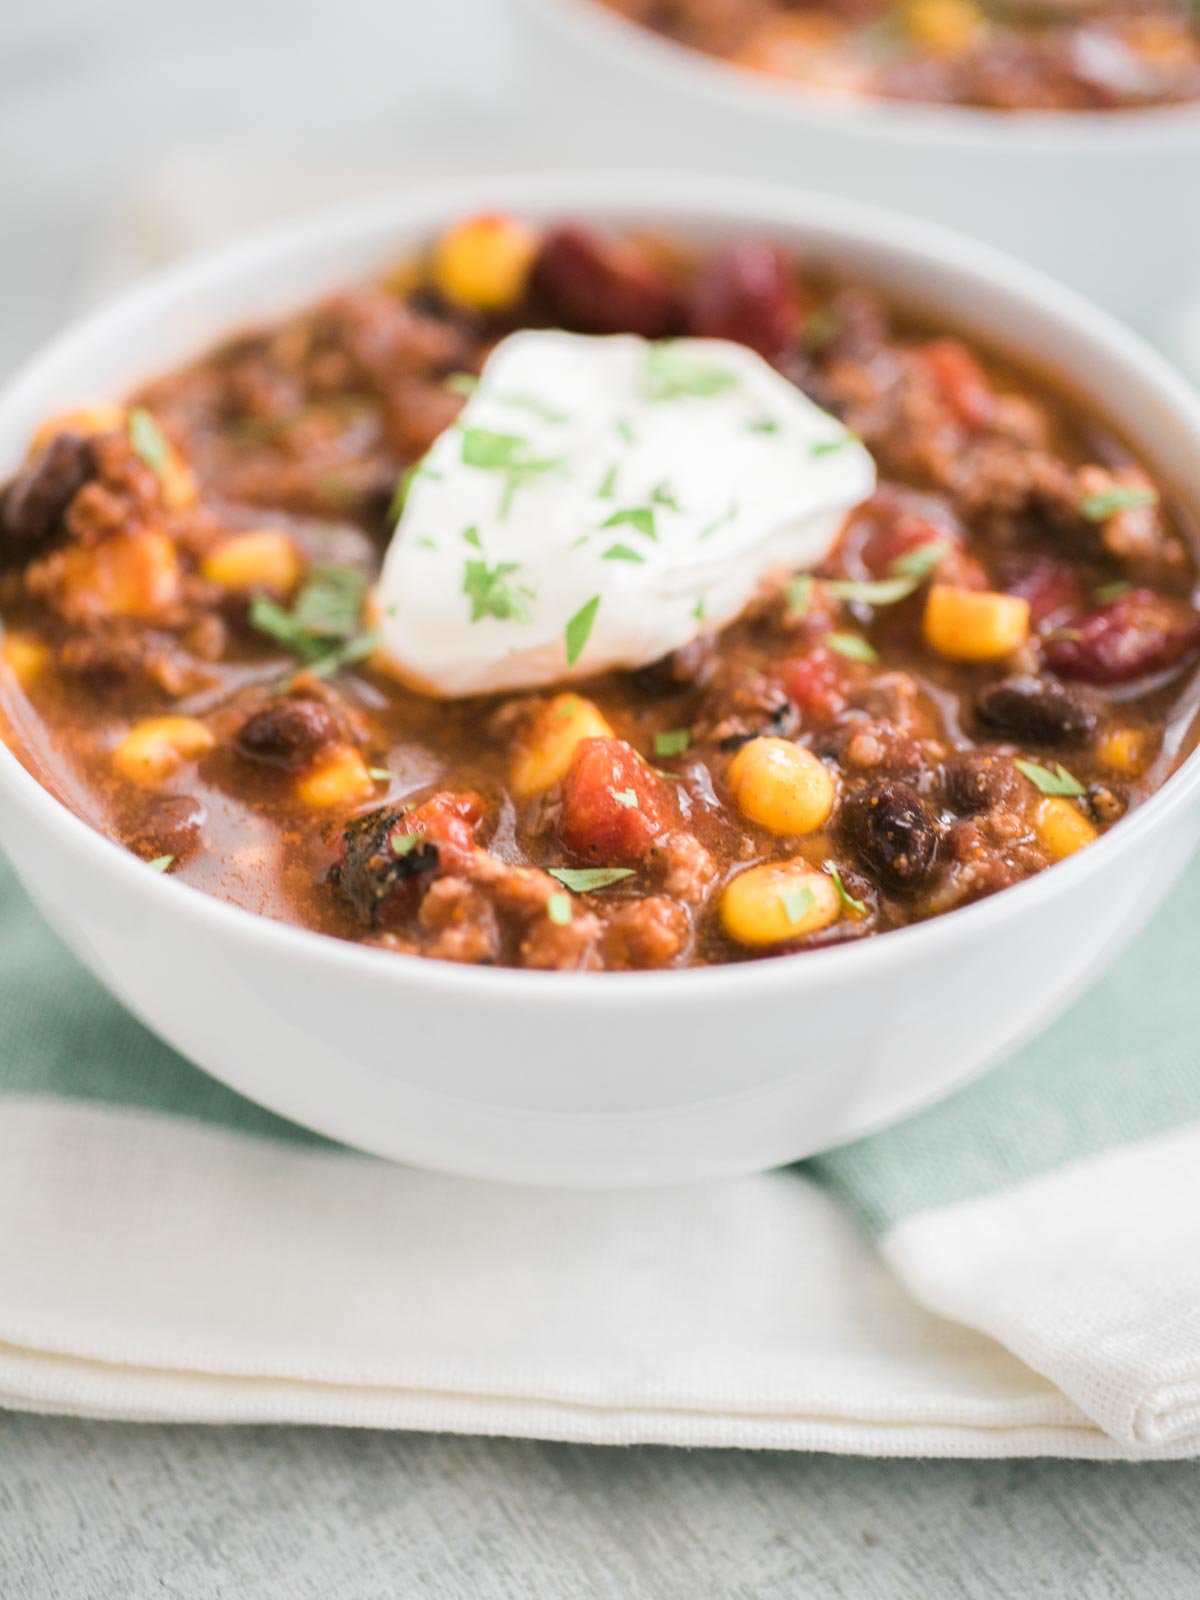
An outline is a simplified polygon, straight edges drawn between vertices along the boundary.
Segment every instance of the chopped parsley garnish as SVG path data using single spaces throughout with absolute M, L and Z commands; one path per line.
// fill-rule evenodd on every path
M 747 431 L 757 434 L 772 435 L 779 432 L 781 426 L 779 422 L 770 418 L 763 418 L 750 422 L 747 426 Z
M 464 530 L 462 537 L 464 542 L 482 551 L 483 546 L 476 525 L 473 525 Z
M 514 620 L 523 624 L 531 620 L 527 601 L 536 598 L 536 592 L 525 586 L 515 586 L 510 580 L 520 569 L 520 563 L 500 562 L 491 567 L 485 560 L 472 560 L 465 561 L 462 591 L 471 601 L 471 622 L 475 623 L 489 616 L 502 620 Z
M 1132 585 L 1128 580 L 1120 579 L 1096 587 L 1093 592 L 1093 599 L 1099 604 L 1108 604 L 1118 599 L 1131 590 Z
M 566 658 L 568 667 L 572 666 L 578 661 L 589 639 L 600 603 L 601 596 L 597 595 L 587 601 L 568 621 L 565 628 L 565 638 Z
M 1053 771 L 1035 762 L 1018 758 L 1014 760 L 1014 764 L 1042 794 L 1053 796 L 1063 796 L 1078 797 L 1086 794 L 1086 788 L 1058 762 Z
M 686 751 L 690 743 L 690 732 L 686 727 L 659 732 L 655 734 L 653 743 L 654 753 L 661 757 L 669 757 L 681 754 Z
M 785 600 L 789 611 L 794 618 L 803 619 L 807 614 L 813 594 L 814 580 L 810 575 L 803 574 L 790 581 L 785 590 Z
M 917 546 L 894 559 L 889 569 L 894 576 L 912 579 L 918 582 L 923 581 L 937 569 L 950 551 L 950 543 L 940 540 L 931 540 Z
M 416 544 L 427 549 L 436 549 L 437 545 L 436 540 L 431 537 L 426 535 L 416 537 Z
M 632 787 L 623 790 L 609 789 L 610 795 L 615 802 L 624 808 L 631 809 L 638 808 L 639 804 L 637 793 Z
M 705 597 L 700 595 L 697 599 L 692 612 L 693 619 L 699 621 L 704 621 L 706 617 Z
M 736 516 L 738 509 L 738 503 L 736 499 L 721 514 L 702 529 L 698 536 L 698 541 L 705 541 L 727 524 Z
M 451 392 L 468 398 L 478 388 L 480 380 L 477 375 L 467 372 L 455 372 L 448 375 L 445 380 L 445 385 Z
M 533 477 L 560 468 L 563 464 L 563 458 L 532 458 L 521 453 L 528 448 L 528 442 L 521 436 L 474 427 L 461 428 L 462 438 L 462 461 L 467 466 L 502 473 L 506 479 L 499 512 L 501 519 L 508 515 L 516 491 Z
M 134 450 L 144 464 L 157 475 L 161 476 L 169 455 L 169 447 L 157 423 L 149 411 L 142 407 L 136 407 L 131 410 L 128 420 L 128 433 Z
M 385 767 L 368 767 L 368 774 L 373 781 L 381 783 L 390 782 L 395 775 L 391 770 Z
M 856 442 L 856 436 L 847 430 L 838 437 L 816 441 L 810 448 L 810 455 L 814 458 L 820 458 L 838 452 L 850 444 Z
M 548 868 L 549 875 L 569 890 L 579 893 L 590 892 L 608 887 L 633 875 L 634 869 L 622 867 L 606 868 Z
M 613 499 L 615 495 L 615 489 L 618 472 L 617 464 L 613 464 L 608 470 L 596 492 L 596 498 L 605 499 Z
M 919 580 L 912 577 L 897 577 L 888 579 L 866 581 L 830 580 L 825 583 L 825 589 L 838 599 L 862 603 L 874 606 L 884 606 L 896 603 L 912 594 L 918 586 Z
M 151 870 L 161 873 L 166 873 L 176 860 L 175 854 L 166 854 L 151 860 L 147 863 Z
M 627 525 L 652 540 L 657 540 L 657 533 L 655 521 L 655 513 L 652 507 L 644 506 L 626 508 L 615 512 L 599 526 L 604 529 Z
M 652 504 L 678 512 L 682 509 L 679 505 L 668 483 L 664 481 L 658 484 L 651 490 L 650 497 Z
M 633 444 L 636 437 L 632 426 L 626 418 L 617 418 L 614 422 L 614 428 L 617 433 L 626 443 Z
M 707 398 L 723 393 L 736 384 L 736 375 L 726 370 L 700 362 L 678 349 L 677 342 L 668 340 L 652 344 L 647 351 L 644 379 L 644 397 L 652 402 L 688 397 Z
M 497 392 L 493 397 L 500 403 L 519 409 L 525 410 L 552 424 L 563 424 L 569 420 L 567 414 L 550 407 L 535 396 L 525 394 Z
M 1080 514 L 1089 521 L 1101 522 L 1118 512 L 1133 507 L 1154 505 L 1158 498 L 1156 491 L 1148 486 L 1119 486 L 1106 491 L 1083 496 L 1077 503 Z
M 644 563 L 646 558 L 638 551 L 623 543 L 617 543 L 610 546 L 604 552 L 601 559 L 610 561 L 617 560 L 639 563 Z
M 402 858 L 410 854 L 424 842 L 422 834 L 412 832 L 402 832 L 390 834 L 390 846 L 393 854 L 398 858 Z
M 426 458 L 422 457 L 405 469 L 398 481 L 388 512 L 388 521 L 393 526 L 398 523 L 403 513 L 414 480 L 420 475 L 440 482 L 443 475 L 426 465 Z
M 866 663 L 875 663 L 878 659 L 878 654 L 867 641 L 857 634 L 836 632 L 828 634 L 825 641 L 829 648 L 846 658 Z
M 824 865 L 835 886 L 842 904 L 851 911 L 864 916 L 868 910 L 867 905 L 862 901 L 852 896 L 845 886 L 838 866 L 831 860 L 827 860 Z
M 778 895 L 788 922 L 792 927 L 799 923 L 812 906 L 815 898 L 813 890 L 806 886 L 800 889 L 792 889 L 782 890 Z
M 320 562 L 312 567 L 290 610 L 262 593 L 252 599 L 248 615 L 251 625 L 296 655 L 308 670 L 322 677 L 371 654 L 378 642 L 375 630 L 359 631 L 367 584 L 366 574 L 357 568 Z
M 573 916 L 570 898 L 566 893 L 556 892 L 550 895 L 546 904 L 547 914 L 551 922 L 557 926 L 565 926 L 571 923 Z
M 527 447 L 527 441 L 521 436 L 475 427 L 463 427 L 462 432 L 462 448 L 461 457 L 464 464 L 482 470 L 506 470 L 511 466 L 521 450 Z

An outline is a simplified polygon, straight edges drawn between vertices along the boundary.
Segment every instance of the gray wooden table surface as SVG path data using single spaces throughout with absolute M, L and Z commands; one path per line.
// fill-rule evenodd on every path
M 803 1456 L 603 1449 L 371 1433 L 124 1426 L 0 1414 L 0 1600 L 131 1600 L 168 1595 L 184 1600 L 373 1600 L 413 1594 L 471 1600 L 592 1595 L 622 1600 L 717 1596 L 948 1600 L 1037 1595 L 1052 1600 L 1174 1600 L 1200 1595 L 1200 1469 L 1173 1464 L 1130 1467 L 1055 1463 L 889 1463 Z M 33 347 L 72 307 L 90 270 L 95 240 L 141 185 L 203 158 L 210 171 L 322 170 L 360 188 L 365 174 L 411 173 L 416 153 L 433 165 L 471 163 L 471 128 L 505 115 L 503 0 L 209 0 L 203 9 L 129 0 L 10 0 L 0 5 L 0 369 Z M 535 163 L 548 154 L 544 135 L 521 157 Z
M 1055 1462 L 948 1463 L 881 1462 L 802 1455 L 602 1448 L 344 1431 L 130 1426 L 0 1415 L 0 1593 L 8 1600 L 161 1600 L 390 1600 L 414 1594 L 434 1600 L 517 1600 L 587 1596 L 602 1600 L 799 1600 L 1025 1600 L 1188 1600 L 1200 1593 L 1197 1503 L 1200 1467 L 1176 1464 L 1124 1466 Z

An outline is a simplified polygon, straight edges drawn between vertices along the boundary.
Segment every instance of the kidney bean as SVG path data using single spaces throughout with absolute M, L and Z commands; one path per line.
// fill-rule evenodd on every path
M 1030 557 L 1017 557 L 1002 568 L 1001 587 L 1007 592 L 1028 600 L 1031 624 L 1036 629 L 1055 618 L 1079 608 L 1082 596 L 1077 573 L 1068 563 L 1052 557 L 1039 555 Z
M 792 269 L 784 252 L 774 244 L 753 239 L 738 241 L 712 253 L 705 262 L 690 293 L 689 328 L 694 335 L 726 339 L 746 345 L 768 359 L 776 358 L 796 334 L 799 310 Z
M 901 781 L 885 780 L 866 787 L 850 797 L 842 808 L 841 824 L 846 837 L 866 867 L 887 887 L 901 891 L 911 890 L 919 884 L 933 865 L 937 848 L 937 831 L 933 816 L 913 788 Z
M 1064 677 L 1097 684 L 1121 683 L 1177 664 L 1200 644 L 1200 616 L 1189 604 L 1137 588 L 1104 605 L 1085 613 L 1044 640 L 1045 658 L 1053 670 Z
M 996 809 L 1018 796 L 1021 791 L 1021 781 L 1009 758 L 980 751 L 955 752 L 947 758 L 942 769 L 942 791 L 947 804 L 956 812 L 963 815 L 972 815 Z
M 276 701 L 250 716 L 237 732 L 234 742 L 238 754 L 247 761 L 295 772 L 309 766 L 320 750 L 342 739 L 342 729 L 334 712 L 321 702 L 309 699 L 291 698 Z
M 75 494 L 93 474 L 94 462 L 91 447 L 83 436 L 69 431 L 56 435 L 11 481 L 0 505 L 0 554 L 19 559 L 33 552 L 53 535 Z
M 570 330 L 593 334 L 634 333 L 654 339 L 671 332 L 677 321 L 677 299 L 668 277 L 629 243 L 602 239 L 581 225 L 570 224 L 551 230 L 545 237 L 532 271 L 532 286 L 553 318 Z
M 1053 679 L 1027 675 L 1008 677 L 982 689 L 976 699 L 977 714 L 986 725 L 1019 741 L 1060 745 L 1082 744 L 1094 736 L 1099 720 L 1099 707 L 1094 698 L 1085 691 L 1062 684 Z

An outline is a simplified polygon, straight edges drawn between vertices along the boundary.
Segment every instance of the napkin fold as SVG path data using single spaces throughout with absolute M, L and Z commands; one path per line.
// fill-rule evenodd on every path
M 619 1193 L 523 1190 L 426 1175 L 343 1150 L 238 1098 L 153 1039 L 72 960 L 6 873 L 0 879 L 0 1404 L 129 1419 L 319 1422 L 583 1440 L 809 1449 L 884 1455 L 1176 1457 L 1200 1446 L 1200 1271 L 1195 1244 L 1200 1188 L 1200 1080 L 1191 1043 L 1200 1011 L 1185 937 L 1200 877 L 1196 868 L 1117 970 L 1041 1040 L 978 1085 L 912 1122 L 801 1167 L 711 1186 Z

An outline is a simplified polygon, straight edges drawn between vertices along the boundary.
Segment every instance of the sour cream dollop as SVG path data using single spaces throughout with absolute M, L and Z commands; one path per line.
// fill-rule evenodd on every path
M 590 337 L 550 329 L 517 332 L 498 343 L 456 424 L 441 434 L 413 475 L 377 589 L 382 661 L 406 679 L 446 698 L 550 684 L 612 669 L 641 667 L 740 615 L 768 572 L 812 567 L 827 555 L 848 512 L 874 491 L 875 463 L 859 441 L 748 348 L 723 340 L 687 339 L 651 343 L 636 336 Z

